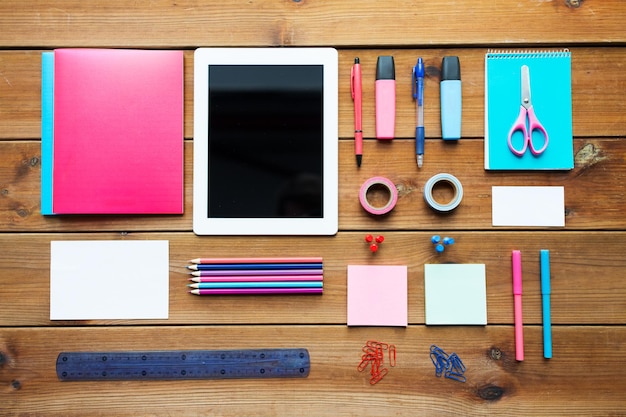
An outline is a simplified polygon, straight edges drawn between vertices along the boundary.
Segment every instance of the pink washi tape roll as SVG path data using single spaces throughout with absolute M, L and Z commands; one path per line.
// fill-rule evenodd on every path
M 376 215 L 382 215 L 391 211 L 396 205 L 398 197 L 398 191 L 393 182 L 387 178 L 378 176 L 379 177 L 373 177 L 365 181 L 361 187 L 359 195 L 359 199 L 362 206 L 368 213 Z M 388 200 L 382 207 L 375 207 L 368 201 L 367 196 L 368 191 L 374 187 L 384 188 L 388 192 L 389 196 Z

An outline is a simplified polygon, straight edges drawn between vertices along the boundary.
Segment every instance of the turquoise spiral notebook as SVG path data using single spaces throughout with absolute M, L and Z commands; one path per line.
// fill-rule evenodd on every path
M 505 51 L 489 50 L 485 57 L 485 137 L 484 141 L 485 157 L 485 170 L 570 170 L 574 167 L 572 122 L 571 71 L 571 53 L 567 50 L 525 51 Z M 508 134 L 520 111 L 521 97 L 521 69 L 523 65 L 528 65 L 532 102 L 536 116 L 543 125 L 548 134 L 549 142 L 544 152 L 535 156 L 528 150 L 521 156 L 515 155 L 508 147 Z M 534 132 L 533 137 L 540 133 Z

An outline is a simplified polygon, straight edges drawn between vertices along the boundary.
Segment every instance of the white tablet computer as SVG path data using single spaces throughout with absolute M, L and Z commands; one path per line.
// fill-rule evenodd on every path
M 334 235 L 338 229 L 338 52 L 331 48 L 199 48 L 194 53 L 194 150 L 193 229 L 197 235 Z

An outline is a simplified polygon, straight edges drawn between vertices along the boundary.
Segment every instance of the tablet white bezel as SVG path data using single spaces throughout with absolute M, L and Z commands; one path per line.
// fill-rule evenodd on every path
M 194 54 L 194 128 L 193 231 L 198 235 L 335 235 L 338 230 L 338 54 L 334 48 L 198 48 Z M 208 206 L 208 165 L 209 161 L 208 148 L 208 69 L 210 65 L 323 65 L 323 218 L 207 218 Z

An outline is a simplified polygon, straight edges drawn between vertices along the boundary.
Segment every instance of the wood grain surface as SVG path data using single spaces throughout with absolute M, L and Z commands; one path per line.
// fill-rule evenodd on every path
M 277 416 L 626 415 L 626 85 L 626 3 L 620 0 L 400 1 L 283 0 L 209 1 L 184 0 L 154 1 L 5 0 L 0 3 L 0 416 Z M 193 117 L 193 50 L 205 46 L 331 46 L 339 51 L 339 232 L 336 236 L 200 237 L 192 233 Z M 179 49 L 185 51 L 185 214 L 173 216 L 41 216 L 40 211 L 41 151 L 41 51 L 64 47 Z M 483 169 L 484 105 L 484 55 L 488 49 L 568 48 L 572 53 L 572 98 L 575 168 L 566 172 L 488 172 Z M 168 320 L 50 321 L 50 242 L 56 240 L 148 240 L 165 239 L 170 242 L 170 312 Z M 56 356 L 63 351 L 239 349 L 305 347 L 311 352 L 311 373 L 306 379 L 59 383 L 55 371 Z M 187 260 L 198 257 L 249 256 L 323 256 L 325 290 L 322 296 L 195 297 L 187 294 Z M 424 263 L 485 263 L 487 275 L 487 326 L 424 326 Z M 408 265 L 409 326 L 405 328 L 346 327 L 346 268 L 355 264 Z M 564 185 L 566 226 L 562 228 L 492 227 L 491 222 L 491 187 L 498 185 Z M 460 56 L 463 85 L 463 139 L 456 144 L 440 140 L 439 86 L 441 58 L 446 55 Z M 393 55 L 397 64 L 397 138 L 388 144 L 374 140 L 374 74 L 377 55 Z M 424 182 L 438 172 L 451 172 L 463 183 L 464 199 L 456 211 L 444 215 L 433 212 L 423 200 Z M 361 207 L 356 196 L 363 181 L 378 174 L 392 179 L 399 191 L 398 205 L 387 217 L 371 217 Z M 425 123 L 426 143 L 424 168 L 416 168 L 414 150 L 415 107 L 410 94 L 411 68 L 419 55 L 426 63 Z M 510 250 L 521 249 L 524 263 L 523 302 L 526 359 L 515 362 Z M 375 386 L 357 367 L 366 340 L 394 343 L 398 350 L 397 365 Z M 364 85 L 364 152 L 362 168 L 357 169 L 354 158 L 352 102 L 349 87 L 350 66 L 357 55 L 362 62 Z M 539 249 L 551 250 L 554 358 L 543 359 Z M 428 353 L 432 344 L 458 354 L 467 368 L 465 383 L 437 377 Z M 441 254 L 435 253 L 429 238 L 434 234 L 453 236 L 457 242 Z M 376 254 L 370 253 L 363 239 L 366 233 L 384 234 L 385 240 Z M 436 191 L 444 198 L 451 192 L 443 188 Z

